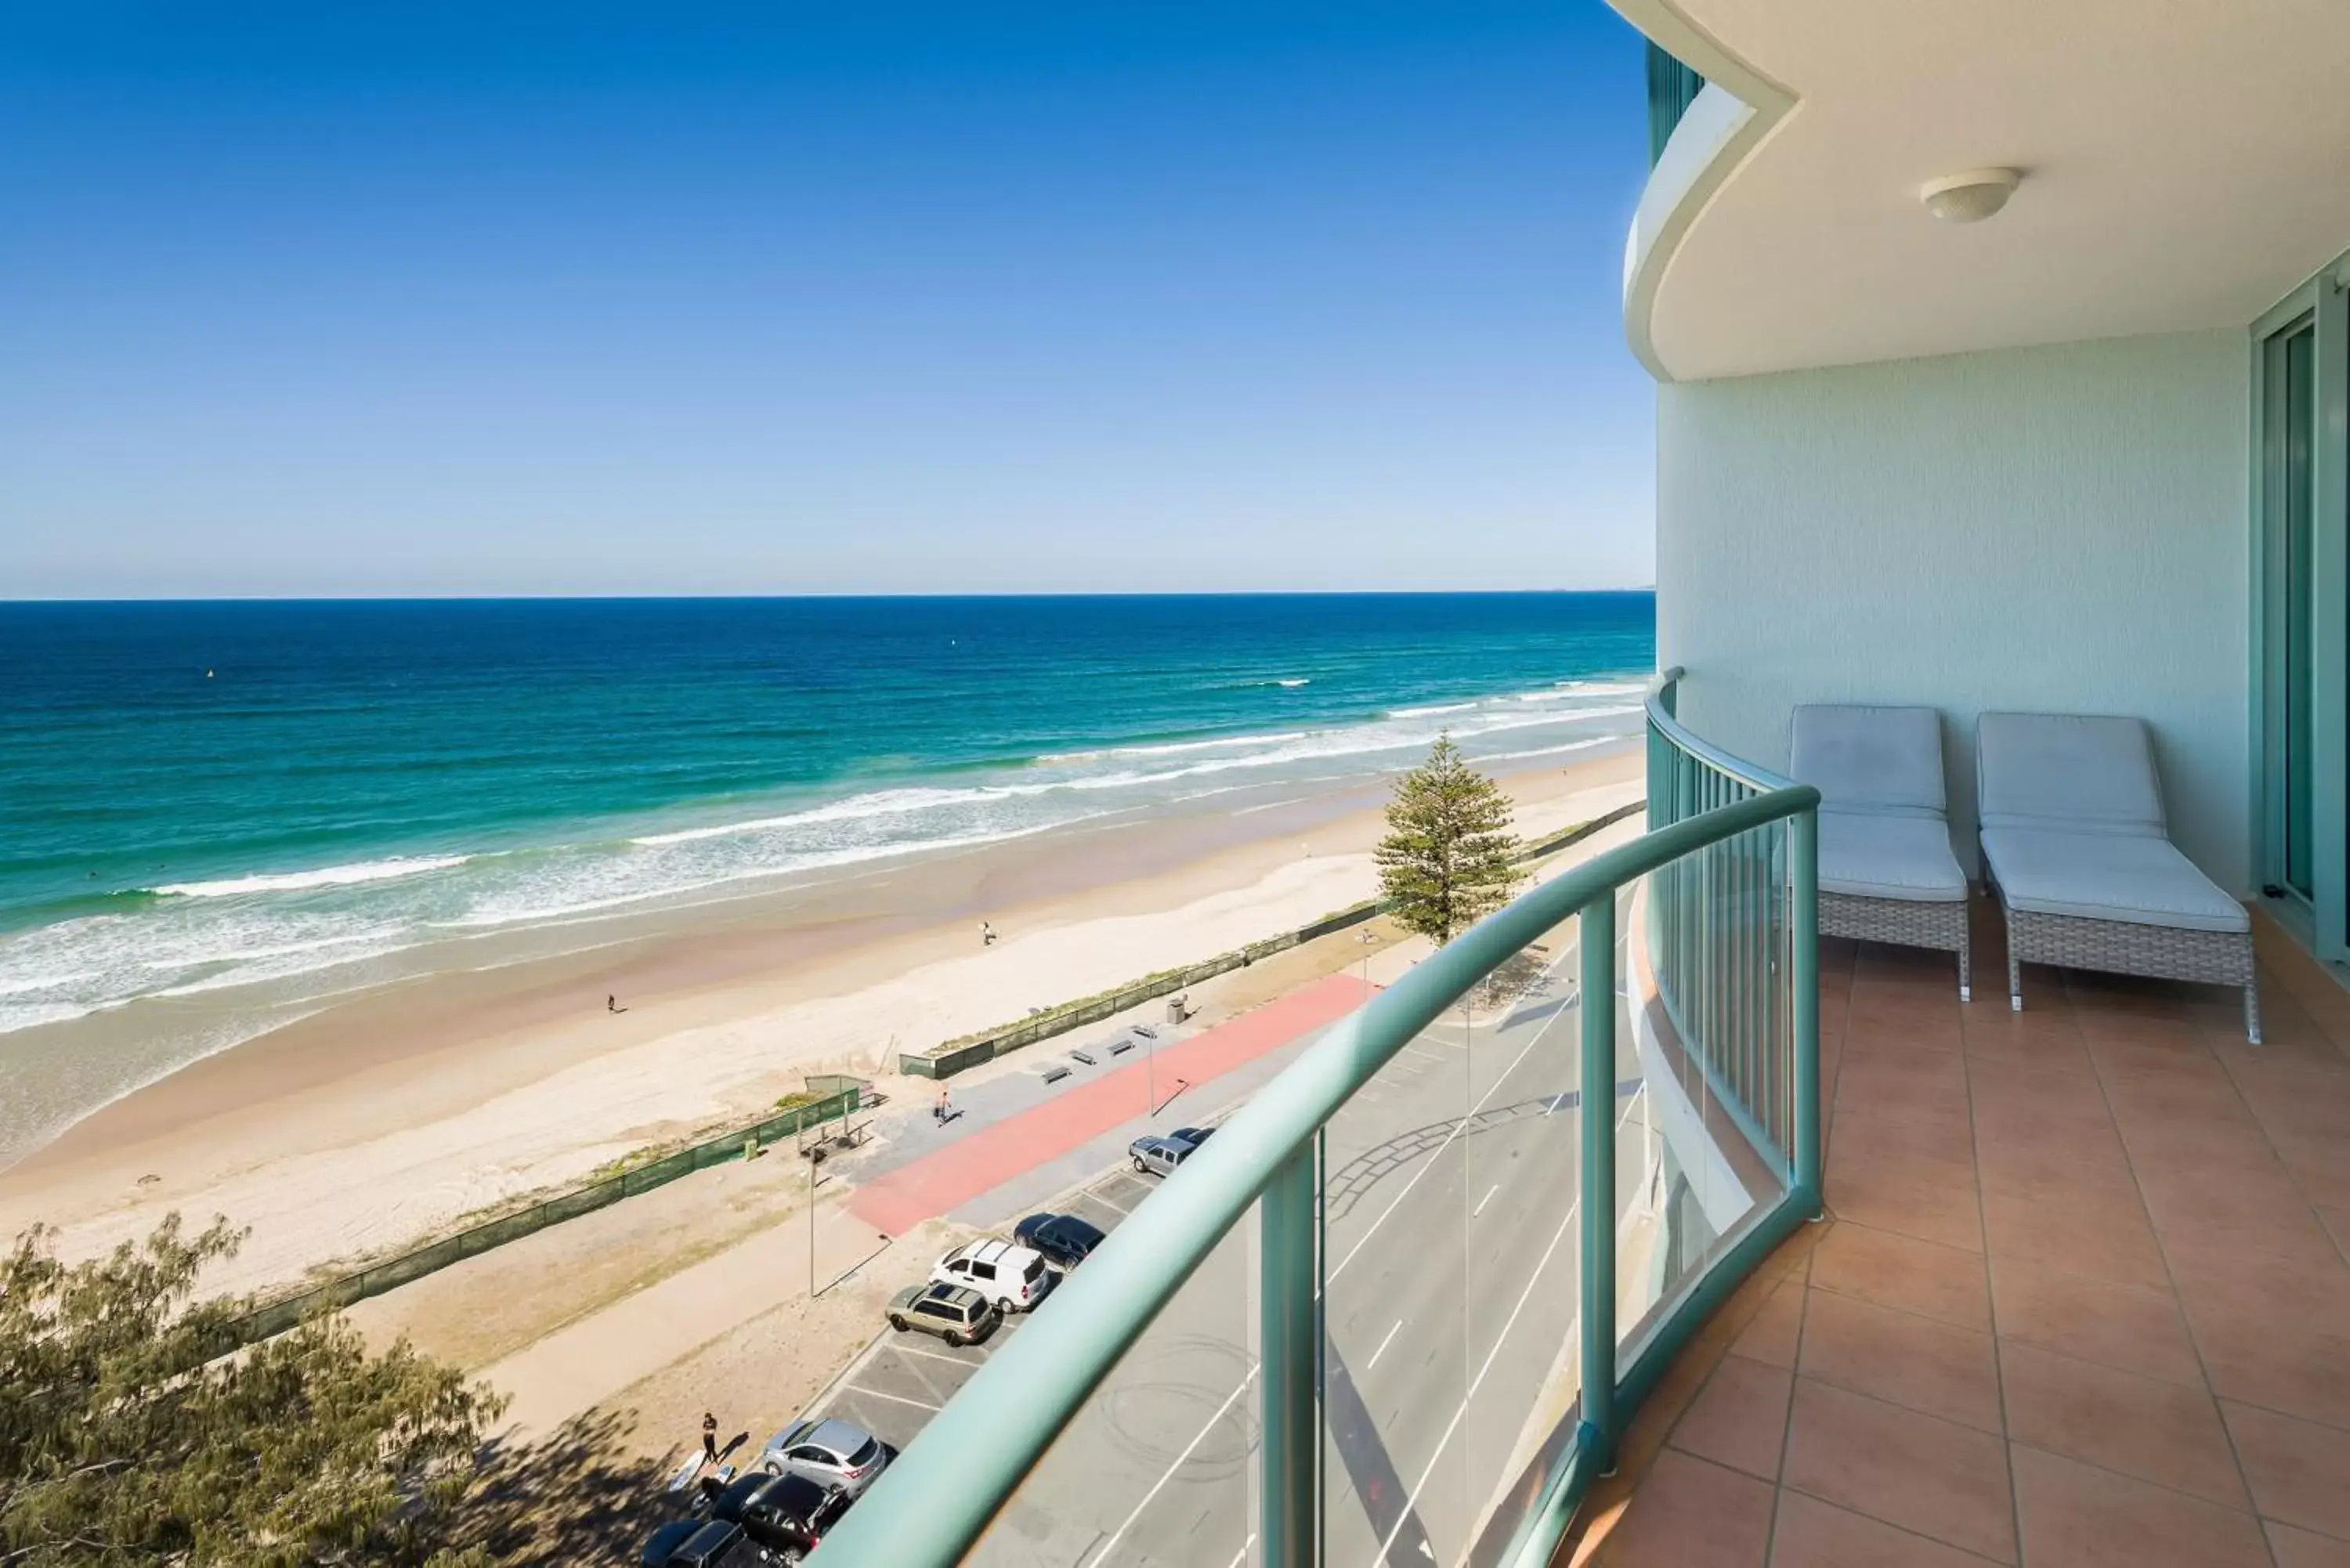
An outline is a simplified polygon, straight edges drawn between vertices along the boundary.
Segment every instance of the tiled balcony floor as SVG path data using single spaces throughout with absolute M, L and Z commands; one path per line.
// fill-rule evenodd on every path
M 1685 1352 L 1627 1438 L 1619 1475 L 1596 1488 L 1579 1521 L 1572 1560 L 1616 1568 L 1954 1568 L 1987 1561 L 2037 1567 L 2350 1568 L 2350 998 L 2271 929 L 2262 932 L 2265 1046 L 2243 1042 L 2238 997 L 2222 992 L 2026 969 L 2024 1013 L 2009 1012 L 1997 929 L 1978 933 L 1977 1001 L 1960 1005 L 1948 960 L 1898 950 L 1824 943 L 1823 1082 L 1830 1104 L 1825 1197 L 1831 1218 L 1784 1246 Z

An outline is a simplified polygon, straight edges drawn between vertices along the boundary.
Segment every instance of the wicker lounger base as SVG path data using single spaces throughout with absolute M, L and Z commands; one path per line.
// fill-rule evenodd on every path
M 1970 948 L 1967 903 L 1964 899 L 1939 902 L 1866 897 L 1822 891 L 1816 898 L 1820 935 L 1950 951 L 1958 956 L 1960 1000 L 1970 1001 Z
M 2097 971 L 2238 987 L 2243 991 L 2247 1037 L 2254 1045 L 2262 1042 L 2252 936 L 2248 932 L 2210 931 L 2022 911 L 2004 906 L 2008 935 L 2008 963 L 2012 1009 L 2022 1010 L 2020 966 L 2026 961 Z

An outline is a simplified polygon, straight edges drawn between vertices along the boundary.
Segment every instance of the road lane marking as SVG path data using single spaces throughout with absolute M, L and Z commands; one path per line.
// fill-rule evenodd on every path
M 1112 1533 L 1091 1561 L 1090 1568 L 1101 1568 L 1118 1543 L 1180 1467 L 1184 1464 L 1254 1380 L 1260 1366 L 1253 1363 L 1245 1376 L 1138 1504 L 1117 1531 Z
M 1421 1476 L 1409 1493 L 1396 1525 L 1373 1559 L 1370 1568 L 1388 1568 L 1388 1555 L 1406 1522 L 1415 1516 L 1417 1499 L 1430 1479 L 1452 1437 L 1542 1277 L 1556 1248 L 1573 1225 L 1581 1205 L 1579 1193 L 1570 1204 L 1559 1228 L 1529 1277 L 1525 1286 L 1464 1395 L 1463 1399 L 1443 1432 Z M 1620 1132 L 1632 1108 L 1628 1103 L 1616 1119 L 1615 1131 Z M 1564 1338 L 1572 1338 L 1579 1323 L 1579 1310 Z
M 1123 1217 L 1130 1215 L 1131 1210 L 1117 1203 L 1097 1191 L 1087 1191 L 1082 1195 L 1082 1199 L 1088 1199 L 1116 1211 Z
M 1371 1568 L 1388 1568 L 1388 1553 L 1406 1523 L 1416 1516 L 1417 1501 L 1440 1463 L 1442 1456 L 1523 1308 L 1532 1296 L 1556 1248 L 1572 1227 L 1580 1205 L 1579 1195 L 1570 1207 L 1477 1373 L 1464 1393 L 1462 1401 L 1445 1428 L 1418 1482 L 1413 1486 L 1393 1528 L 1371 1561 Z
M 1240 1568 L 1245 1560 L 1249 1550 L 1256 1538 L 1256 1532 L 1251 1532 L 1245 1539 L 1242 1547 L 1232 1561 L 1228 1568 Z
M 1431 1060 L 1440 1061 L 1443 1059 L 1440 1053 L 1425 1050 L 1416 1044 L 1408 1044 L 1402 1048 L 1402 1054 L 1419 1056 Z
M 941 1406 L 906 1397 L 893 1395 L 856 1384 L 850 1384 L 844 1388 L 845 1393 L 864 1395 L 910 1406 L 937 1413 L 941 1409 Z
M 1403 1324 L 1402 1320 L 1398 1320 L 1386 1335 L 1365 1366 L 1366 1372 L 1376 1366 L 1378 1361 Z
M 912 1345 L 892 1345 L 889 1347 L 901 1355 L 917 1355 L 973 1370 L 982 1364 L 947 1355 Z
M 1499 1189 L 1499 1183 L 1490 1188 L 1488 1193 L 1482 1199 L 1472 1211 L 1472 1219 L 1478 1217 L 1491 1199 Z
M 1376 1219 L 1326 1278 L 1326 1286 L 1336 1281 L 1384 1222 L 1406 1199 L 1420 1179 L 1439 1162 L 1443 1152 L 1495 1095 L 1564 1013 L 1560 1013 L 1543 1026 L 1494 1081 L 1468 1115 L 1457 1119 L 1442 1142 L 1419 1168 L 1387 1208 Z

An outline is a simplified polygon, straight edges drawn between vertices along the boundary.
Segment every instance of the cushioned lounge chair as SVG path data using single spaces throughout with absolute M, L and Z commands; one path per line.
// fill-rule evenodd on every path
M 2147 728 L 2137 718 L 1983 713 L 1978 721 L 1978 774 L 1983 863 L 2007 916 L 2011 1006 L 2022 1010 L 2020 967 L 2022 961 L 2242 988 L 2248 1039 L 2261 1039 L 2252 940 L 2247 910 L 2188 860 L 2168 838 Z
M 1790 772 L 1798 781 L 1819 788 L 1819 928 L 1821 934 L 1956 952 L 1961 1000 L 1971 999 L 1967 881 L 1951 848 L 1948 825 L 1939 714 L 1927 707 L 1804 706 L 1794 711 Z

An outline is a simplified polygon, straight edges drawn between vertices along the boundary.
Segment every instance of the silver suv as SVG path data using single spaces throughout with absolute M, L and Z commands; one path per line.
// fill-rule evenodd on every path
M 994 1305 L 972 1288 L 934 1282 L 903 1289 L 891 1298 L 887 1315 L 891 1327 L 901 1334 L 910 1329 L 932 1334 L 957 1346 L 974 1344 L 985 1338 L 1002 1322 L 1002 1314 Z
M 1197 1150 L 1195 1145 L 1170 1137 L 1149 1136 L 1136 1139 L 1129 1147 L 1129 1155 L 1135 1170 L 1141 1174 L 1171 1175 L 1180 1164 Z

